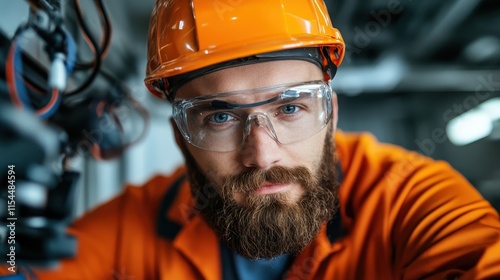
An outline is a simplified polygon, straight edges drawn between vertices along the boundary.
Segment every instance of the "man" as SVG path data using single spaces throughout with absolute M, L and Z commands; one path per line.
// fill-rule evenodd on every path
M 344 43 L 338 31 L 332 26 L 322 0 L 287 1 L 263 0 L 221 2 L 157 0 L 151 20 L 146 85 L 153 93 L 173 103 L 173 126 L 177 143 L 186 160 L 186 166 L 168 177 L 157 176 L 140 188 L 129 188 L 120 196 L 84 216 L 70 230 L 79 240 L 77 259 L 64 261 L 57 272 L 36 271 L 40 279 L 457 279 L 480 279 L 500 277 L 500 224 L 498 215 L 464 178 L 445 163 L 435 161 L 393 146 L 380 144 L 368 134 L 345 134 L 337 130 L 337 100 L 329 85 L 344 55 Z

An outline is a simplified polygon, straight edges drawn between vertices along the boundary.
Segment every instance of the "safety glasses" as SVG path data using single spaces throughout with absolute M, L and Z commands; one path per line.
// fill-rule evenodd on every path
M 227 152 L 240 149 L 254 126 L 261 127 L 277 142 L 284 145 L 298 142 L 309 138 L 321 131 L 329 122 L 332 117 L 332 92 L 330 86 L 322 81 L 312 81 L 300 83 L 281 85 L 256 89 L 230 92 L 181 100 L 174 103 L 173 112 L 173 117 L 181 133 L 188 143 L 202 149 L 221 152 Z

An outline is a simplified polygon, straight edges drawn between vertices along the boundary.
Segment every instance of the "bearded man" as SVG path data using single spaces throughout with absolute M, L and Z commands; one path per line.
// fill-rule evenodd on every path
M 210 1 L 195 0 L 187 1 L 157 0 L 151 17 L 146 85 L 152 93 L 171 102 L 173 108 L 172 123 L 177 143 L 185 158 L 186 165 L 169 176 L 157 176 L 140 188 L 128 188 L 121 195 L 84 216 L 69 231 L 79 239 L 78 257 L 63 261 L 58 271 L 35 271 L 40 279 L 116 279 L 117 272 L 125 279 L 455 279 L 480 279 L 500 277 L 500 224 L 498 214 L 465 179 L 448 165 L 390 145 L 381 144 L 368 134 L 348 134 L 337 130 L 337 98 L 330 85 L 344 54 L 344 43 L 339 31 L 332 26 L 325 4 L 320 0 L 287 1 L 281 0 L 232 1 L 234 5 L 220 5 Z

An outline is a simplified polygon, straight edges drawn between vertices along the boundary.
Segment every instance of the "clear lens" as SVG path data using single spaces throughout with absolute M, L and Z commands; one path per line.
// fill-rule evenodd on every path
M 278 86 L 246 91 L 233 92 L 201 97 L 177 102 L 174 106 L 174 118 L 181 132 L 186 140 L 193 145 L 203 149 L 222 152 L 238 150 L 242 146 L 253 125 L 262 126 L 271 137 L 282 144 L 289 144 L 304 140 L 316 134 L 326 126 L 332 116 L 331 99 L 331 89 L 327 84 L 321 81 Z

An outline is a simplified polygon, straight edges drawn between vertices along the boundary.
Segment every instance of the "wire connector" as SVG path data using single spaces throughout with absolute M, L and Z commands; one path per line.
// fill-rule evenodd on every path
M 60 91 L 62 92 L 66 88 L 67 76 L 66 66 L 65 62 L 66 56 L 62 53 L 58 52 L 56 53 L 55 53 L 51 64 L 49 76 L 49 84 L 50 88 L 56 88 Z

